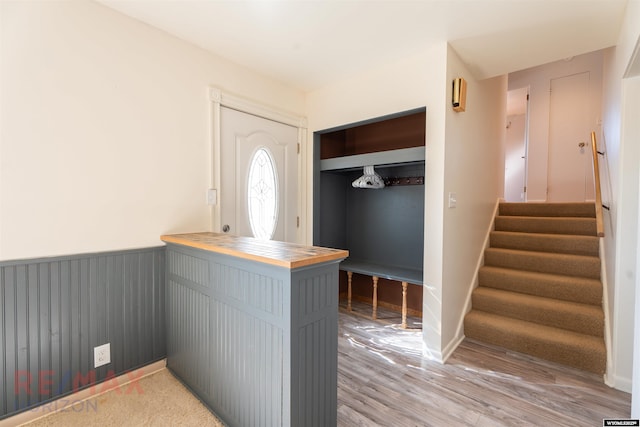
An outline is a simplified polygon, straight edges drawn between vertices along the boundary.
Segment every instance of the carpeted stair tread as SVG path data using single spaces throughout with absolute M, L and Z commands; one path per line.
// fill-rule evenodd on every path
M 559 300 L 484 287 L 477 287 L 472 294 L 472 305 L 474 309 L 516 319 L 537 323 L 543 325 L 565 329 L 589 335 L 603 337 L 604 329 L 604 315 L 601 307 L 591 305 Z
M 506 317 L 480 311 L 473 308 L 467 315 L 464 322 L 465 333 L 467 337 L 538 357 L 558 363 L 563 364 L 599 374 L 603 374 L 606 366 L 606 352 L 604 340 L 601 338 Z
M 478 278 L 479 286 L 505 290 L 538 296 L 601 306 L 602 302 L 602 285 L 599 280 L 587 278 L 519 270 L 485 265 L 480 268 Z
M 533 233 L 558 234 L 596 236 L 597 231 L 595 218 L 569 217 L 554 217 L 532 216 L 497 216 L 495 219 L 495 231 L 501 231 L 524 232 Z
M 504 216 L 508 215 L 517 216 L 536 216 L 559 217 L 590 217 L 595 218 L 595 207 L 594 203 L 500 203 L 499 208 L 499 215 Z
M 599 257 L 600 240 L 596 235 L 595 203 L 500 203 L 493 230 L 490 235 L 489 246 L 484 252 L 484 264 L 478 271 L 478 285 L 471 295 L 472 310 L 464 318 L 465 335 L 471 338 L 599 374 L 605 372 L 607 355 L 604 340 L 604 313 L 602 307 L 601 261 Z
M 490 247 L 543 252 L 563 253 L 580 255 L 599 256 L 599 238 L 595 236 L 552 234 L 515 232 L 509 231 L 493 231 L 490 235 Z
M 484 256 L 484 265 L 524 270 L 543 273 L 571 275 L 596 279 L 600 279 L 600 273 L 601 267 L 599 258 L 590 256 L 565 254 L 556 254 L 540 252 L 495 248 L 486 248 Z

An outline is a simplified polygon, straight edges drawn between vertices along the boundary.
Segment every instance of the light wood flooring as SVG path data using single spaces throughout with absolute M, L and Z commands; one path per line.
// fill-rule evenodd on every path
M 464 341 L 444 365 L 424 359 L 419 319 L 409 318 L 409 324 L 415 329 L 400 329 L 400 314 L 379 308 L 380 321 L 369 320 L 370 306 L 355 302 L 356 313 L 348 313 L 342 308 L 339 315 L 338 395 L 338 425 L 342 427 L 367 426 L 401 427 L 420 426 L 603 426 L 602 418 L 627 418 L 630 413 L 630 395 L 607 387 L 600 377 L 471 341 Z M 200 414 L 206 408 L 164 370 L 141 381 L 140 389 L 145 391 L 138 396 L 123 395 L 115 391 L 99 396 L 100 413 L 70 410 L 47 417 L 33 424 L 45 426 L 132 425 L 215 425 L 215 421 L 202 419 L 194 420 L 186 415 Z M 161 385 L 144 381 L 164 381 Z M 125 416 L 126 422 L 118 421 L 119 417 Z
M 338 388 L 338 426 L 493 426 L 603 426 L 603 418 L 628 418 L 630 414 L 631 395 L 608 387 L 599 376 L 469 340 L 463 342 L 444 365 L 422 357 L 422 339 L 420 330 L 404 330 L 400 328 L 400 314 L 381 310 L 377 311 L 382 321 L 373 321 L 368 318 L 370 307 L 358 304 L 355 313 L 349 313 L 341 306 L 339 323 Z M 420 319 L 411 319 L 414 326 L 419 326 Z

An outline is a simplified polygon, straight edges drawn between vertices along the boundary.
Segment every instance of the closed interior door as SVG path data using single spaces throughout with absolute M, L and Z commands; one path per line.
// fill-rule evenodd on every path
M 548 181 L 547 196 L 548 201 L 555 202 L 581 202 L 594 199 L 592 157 L 590 145 L 590 136 L 589 113 L 590 109 L 589 88 L 589 72 L 584 72 L 551 80 L 549 135 Z
M 292 126 L 269 120 L 225 107 L 221 107 L 221 178 L 220 193 L 222 231 L 236 235 L 293 242 L 297 240 L 298 149 L 298 129 Z

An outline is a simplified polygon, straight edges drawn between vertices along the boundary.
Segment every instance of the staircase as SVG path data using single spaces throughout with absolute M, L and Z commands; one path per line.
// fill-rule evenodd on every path
M 478 278 L 479 286 L 472 292 L 472 310 L 465 316 L 464 329 L 467 337 L 594 373 L 604 374 L 606 365 L 606 352 L 604 340 L 604 316 L 602 306 L 602 285 L 600 279 L 599 239 L 596 235 L 595 204 L 588 203 L 501 203 L 490 238 L 490 247 L 485 250 L 484 265 L 480 270 Z

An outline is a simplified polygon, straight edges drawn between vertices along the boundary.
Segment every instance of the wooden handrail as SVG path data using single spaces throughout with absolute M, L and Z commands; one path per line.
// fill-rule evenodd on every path
M 596 132 L 591 132 L 591 142 L 593 158 L 594 173 L 595 195 L 596 224 L 597 228 L 597 237 L 604 237 L 603 213 L 602 206 L 601 188 L 600 179 L 597 144 L 596 139 Z

